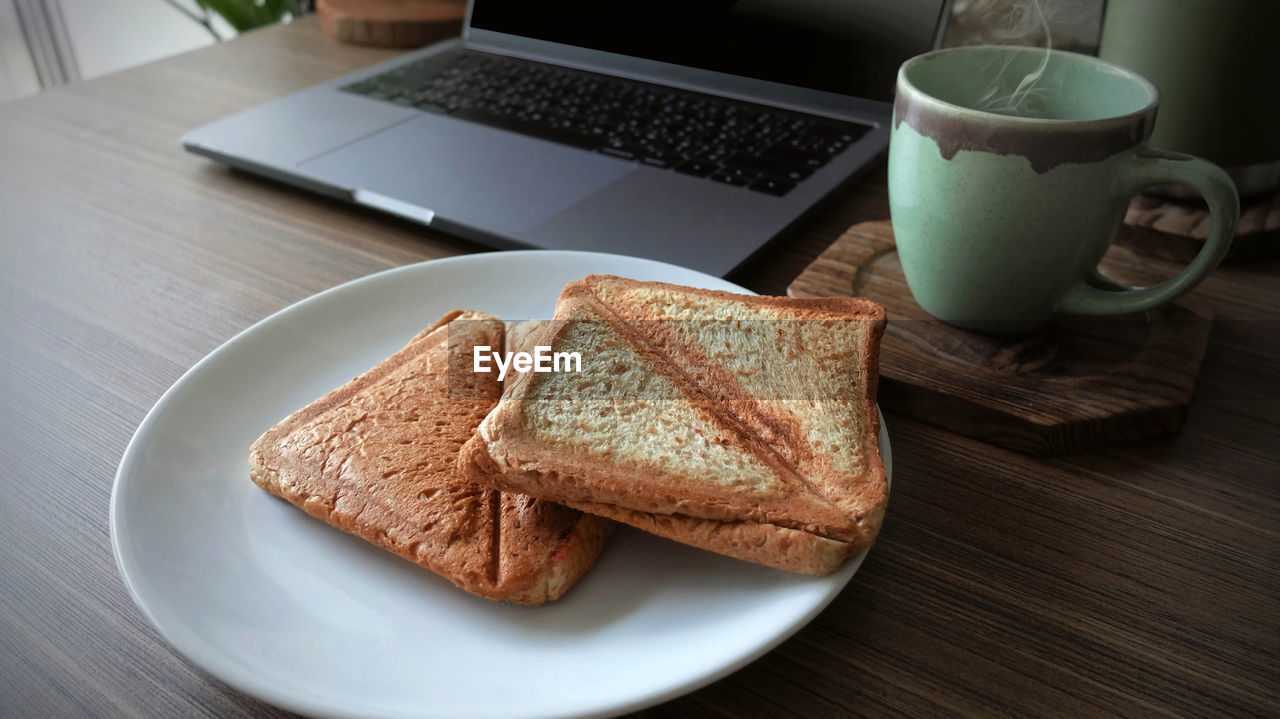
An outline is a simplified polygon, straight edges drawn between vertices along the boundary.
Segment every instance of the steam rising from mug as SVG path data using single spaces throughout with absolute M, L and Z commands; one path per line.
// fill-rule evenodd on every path
M 989 69 L 991 86 L 980 96 L 974 108 L 1000 114 L 1030 117 L 1048 117 L 1048 103 L 1055 88 L 1045 87 L 1045 74 L 1053 44 L 1053 26 L 1062 27 L 1072 20 L 1089 15 L 1090 10 L 1077 0 L 970 0 L 958 4 L 957 11 L 979 16 L 986 26 L 989 40 L 1001 44 L 1042 44 L 1046 51 L 1037 65 L 1028 71 L 1022 68 L 1011 70 L 1014 55 L 1010 52 L 1003 61 L 995 60 Z M 1009 72 L 1022 72 L 1021 77 L 1005 77 Z
M 1047 19 L 1039 0 L 1030 0 L 1030 7 L 1014 8 L 1010 14 L 1010 19 L 1015 25 L 1024 23 L 1029 19 L 1039 24 L 1044 33 L 1045 43 L 1045 53 L 1037 67 L 1022 77 L 1012 92 L 1001 92 L 1001 79 L 1013 57 L 1011 53 L 997 74 L 989 91 L 978 101 L 977 109 L 1004 114 L 1024 116 L 1036 116 L 1040 114 L 1031 104 L 1032 95 L 1043 92 L 1046 88 L 1038 87 L 1049 60 L 1052 39 Z

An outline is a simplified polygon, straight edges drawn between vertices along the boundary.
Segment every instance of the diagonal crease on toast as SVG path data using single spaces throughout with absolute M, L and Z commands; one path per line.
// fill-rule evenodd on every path
M 256 484 L 326 522 L 429 569 L 469 592 L 491 599 L 534 605 L 558 598 L 591 567 L 606 538 L 612 522 L 555 504 L 464 480 L 457 472 L 457 452 L 497 401 L 502 390 L 494 376 L 459 370 L 474 345 L 504 346 L 503 323 L 481 313 L 453 311 L 414 338 L 408 345 L 369 371 L 282 421 L 256 440 L 250 452 L 250 475 Z
M 830 573 L 876 537 L 889 490 L 878 450 L 878 415 L 875 405 L 878 345 L 885 323 L 884 309 L 870 301 L 845 298 L 806 300 L 746 296 L 603 276 L 590 276 L 564 288 L 553 322 L 544 327 L 538 343 L 582 352 L 583 374 L 526 374 L 509 384 L 499 405 L 462 450 L 458 464 L 466 476 L 500 487 L 567 504 L 690 544 L 767 565 L 814 574 Z

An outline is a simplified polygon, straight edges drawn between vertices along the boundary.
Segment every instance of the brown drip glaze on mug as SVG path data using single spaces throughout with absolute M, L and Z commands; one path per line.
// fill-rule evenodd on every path
M 1037 174 L 1042 174 L 1064 163 L 1089 163 L 1104 160 L 1141 143 L 1150 136 L 1155 121 L 1155 107 L 1146 112 L 1106 120 L 1081 121 L 1075 127 L 1066 122 L 1060 127 L 1041 124 L 1019 125 L 1015 123 L 990 122 L 978 117 L 948 114 L 912 101 L 899 91 L 894 102 L 894 128 L 905 122 L 917 132 L 937 142 L 944 159 L 951 160 L 960 150 L 965 150 L 1026 157 Z M 1009 117 L 992 114 L 995 119 Z

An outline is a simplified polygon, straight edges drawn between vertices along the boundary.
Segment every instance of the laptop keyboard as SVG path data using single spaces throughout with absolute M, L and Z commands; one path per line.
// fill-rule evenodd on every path
M 497 55 L 463 52 L 442 64 L 438 57 L 426 58 L 342 87 L 345 91 L 492 126 L 652 166 L 782 197 L 868 131 L 869 127 L 598 74 Z

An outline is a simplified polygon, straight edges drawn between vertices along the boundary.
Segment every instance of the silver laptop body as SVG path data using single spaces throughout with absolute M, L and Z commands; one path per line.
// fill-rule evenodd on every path
M 437 44 L 194 129 L 181 138 L 185 149 L 242 169 L 418 222 L 496 248 L 547 248 L 604 251 L 668 261 L 719 276 L 727 274 L 886 149 L 891 115 L 890 99 L 897 63 L 940 44 L 951 0 L 654 0 L 635 4 L 592 3 L 581 0 L 471 0 L 462 39 Z M 685 91 L 764 106 L 774 111 L 815 116 L 819 122 L 855 123 L 868 129 L 780 196 L 752 189 L 760 180 L 738 185 L 625 156 L 567 144 L 351 91 L 378 83 L 390 70 L 446 67 L 465 54 L 526 60 L 664 86 L 687 98 Z M 615 15 L 634 5 L 644 17 Z M 536 19 L 520 6 L 541 9 Z

